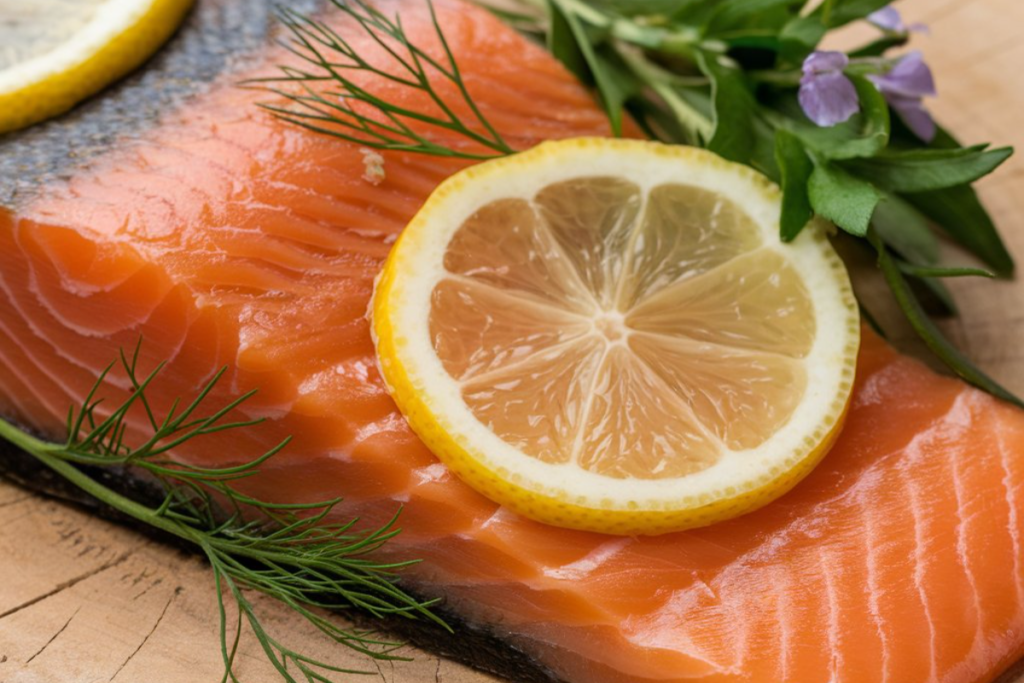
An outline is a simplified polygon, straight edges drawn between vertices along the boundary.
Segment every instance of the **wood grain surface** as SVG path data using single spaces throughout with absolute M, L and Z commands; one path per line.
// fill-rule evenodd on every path
M 213 582 L 207 568 L 193 556 L 159 544 L 131 531 L 0 482 L 0 683 L 83 683 L 96 681 L 126 683 L 173 683 L 219 681 L 223 672 L 216 632 L 217 617 Z M 932 34 L 915 38 L 914 47 L 922 49 L 936 73 L 940 96 L 931 106 L 939 119 L 965 142 L 1013 143 L 1024 156 L 1024 42 L 1019 33 L 1024 21 L 1024 0 L 906 0 L 899 4 L 907 20 L 928 22 Z M 962 280 L 951 283 L 962 313 L 959 318 L 941 322 L 945 329 L 986 371 L 1019 394 L 1024 394 L 1024 280 L 1009 282 Z M 309 652 L 366 669 L 384 683 L 501 683 L 496 679 L 410 649 L 411 662 L 374 663 L 329 646 L 277 604 L 257 601 L 269 627 Z M 1024 262 L 1024 160 L 1020 154 L 980 185 L 981 193 L 1017 260 Z M 867 254 L 851 249 L 846 255 L 854 267 L 858 289 L 897 346 L 920 357 L 926 355 L 889 301 Z M 278 681 L 252 637 L 244 639 L 238 659 L 242 680 L 258 683 Z M 1024 683 L 1024 669 L 1004 676 L 1001 683 Z

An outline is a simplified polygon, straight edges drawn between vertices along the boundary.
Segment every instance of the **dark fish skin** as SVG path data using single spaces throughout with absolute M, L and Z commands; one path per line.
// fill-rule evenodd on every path
M 125 144 L 154 125 L 164 113 L 174 110 L 191 97 L 205 91 L 211 83 L 247 66 L 251 56 L 275 38 L 275 8 L 284 4 L 299 11 L 310 12 L 325 4 L 319 0 L 200 0 L 181 29 L 147 64 L 124 80 L 58 118 L 18 132 L 0 136 L 0 206 L 13 207 L 50 183 L 70 178 L 75 170 L 116 144 Z M 418 647 L 518 683 L 559 683 L 545 669 L 493 632 L 472 628 L 442 606 L 436 610 L 454 630 L 454 635 L 426 622 L 394 618 L 383 622 L 353 613 L 345 613 L 370 628 L 383 629 Z M 88 496 L 31 457 L 0 440 L 0 475 L 32 490 L 79 505 L 99 515 L 126 524 L 166 542 L 181 547 L 181 541 L 143 526 Z M 91 469 L 90 474 L 115 491 L 146 504 L 158 505 L 164 497 L 156 486 L 123 470 Z
M 246 66 L 248 55 L 265 46 L 273 37 L 278 24 L 274 16 L 275 8 L 286 5 L 299 11 L 310 12 L 322 5 L 321 0 L 199 0 L 181 29 L 151 60 L 129 77 L 60 117 L 24 130 L 0 136 L 0 206 L 13 206 L 18 198 L 32 193 L 47 183 L 68 178 L 73 170 L 107 149 L 119 139 L 135 135 L 149 128 L 163 113 L 173 109 L 223 75 Z
M 488 630 L 474 628 L 467 624 L 456 614 L 446 609 L 443 602 L 433 609 L 455 632 L 449 633 L 437 625 L 423 621 L 390 617 L 382 619 L 369 617 L 356 611 L 346 612 L 345 616 L 363 628 L 385 631 L 396 638 L 434 654 L 507 679 L 515 683 L 564 683 L 526 654 L 503 640 L 500 635 Z M 144 525 L 89 496 L 32 457 L 5 442 L 0 441 L 0 476 L 31 490 L 74 504 L 100 516 L 133 528 L 146 535 L 192 554 L 197 550 L 176 537 Z M 84 468 L 93 478 L 121 495 L 154 507 L 158 506 L 165 497 L 156 483 L 132 475 L 130 471 L 120 468 Z

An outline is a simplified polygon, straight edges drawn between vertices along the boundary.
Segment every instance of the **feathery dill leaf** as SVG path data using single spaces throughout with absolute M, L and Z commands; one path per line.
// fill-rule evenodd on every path
M 470 95 L 455 58 L 441 28 L 432 3 L 427 2 L 435 36 L 444 55 L 439 60 L 408 37 L 398 16 L 392 19 L 363 0 L 331 0 L 334 7 L 346 22 L 346 29 L 368 39 L 380 52 L 372 57 L 363 55 L 352 43 L 326 23 L 284 7 L 278 17 L 290 34 L 281 44 L 302 61 L 302 66 L 280 66 L 281 75 L 246 81 L 288 99 L 291 106 L 264 103 L 260 105 L 282 119 L 308 129 L 376 149 L 402 151 L 469 159 L 484 159 L 510 154 L 515 151 L 488 121 Z M 422 93 L 430 104 L 421 110 L 389 100 L 366 81 L 399 86 L 401 90 Z M 464 148 L 439 144 L 422 133 L 423 125 L 455 133 L 469 144 Z M 456 102 L 450 103 L 437 88 L 441 82 L 454 89 Z M 461 116 L 455 109 L 465 109 L 467 113 Z
M 238 682 L 233 665 L 244 621 L 258 640 L 267 657 L 284 681 L 330 683 L 329 673 L 365 673 L 319 661 L 290 648 L 266 629 L 244 591 L 254 591 L 283 602 L 329 639 L 374 659 L 404 659 L 396 651 L 403 644 L 378 638 L 373 631 L 346 628 L 320 614 L 319 610 L 359 609 L 375 617 L 394 616 L 425 619 L 448 627 L 429 610 L 434 603 L 414 600 L 396 584 L 396 572 L 414 562 L 382 563 L 368 557 L 398 534 L 397 515 L 378 529 L 361 529 L 356 519 L 340 523 L 332 521 L 341 498 L 309 504 L 278 504 L 257 499 L 236 489 L 235 484 L 258 473 L 260 466 L 287 446 L 288 439 L 249 462 L 211 469 L 178 462 L 167 457 L 170 450 L 208 435 L 257 426 L 262 420 L 229 421 L 229 416 L 255 392 L 251 392 L 215 410 L 206 411 L 205 403 L 225 372 L 221 369 L 187 406 L 176 400 L 166 414 L 158 418 L 146 393 L 163 368 L 162 364 L 144 377 L 138 372 L 139 349 L 130 356 L 122 353 L 118 362 L 104 369 L 81 406 L 68 411 L 66 440 L 62 443 L 45 442 L 0 419 L 0 438 L 8 440 L 93 497 L 125 515 L 196 546 L 212 566 L 220 612 L 220 643 L 225 669 L 223 681 Z M 155 508 L 127 498 L 100 483 L 79 466 L 137 468 L 150 474 L 161 484 L 165 497 Z M 101 419 L 99 391 L 108 375 L 118 363 L 134 389 L 125 401 Z M 141 412 L 148 426 L 149 437 L 141 444 L 129 444 L 127 423 Z M 234 600 L 237 622 L 230 628 L 225 600 Z

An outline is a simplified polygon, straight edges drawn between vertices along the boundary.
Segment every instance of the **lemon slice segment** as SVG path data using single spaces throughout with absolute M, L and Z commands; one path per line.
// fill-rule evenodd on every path
M 0 0 L 0 133 L 22 128 L 62 113 L 136 68 L 151 55 L 172 35 L 192 5 L 194 0 Z
M 821 460 L 839 431 L 851 393 L 859 340 L 859 316 L 844 266 L 828 242 L 823 224 L 810 225 L 792 244 L 782 245 L 778 238 L 779 191 L 759 174 L 702 150 L 635 141 L 588 138 L 545 143 L 532 150 L 467 169 L 441 185 L 402 234 L 378 280 L 372 305 L 373 328 L 382 375 L 413 429 L 451 470 L 481 493 L 523 515 L 558 526 L 617 534 L 657 534 L 713 523 L 757 508 L 787 491 Z

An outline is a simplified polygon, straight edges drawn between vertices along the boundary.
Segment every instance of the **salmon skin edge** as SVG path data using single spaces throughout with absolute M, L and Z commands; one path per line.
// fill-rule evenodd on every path
M 391 636 L 436 656 L 454 661 L 478 670 L 522 683 L 567 683 L 523 651 L 504 641 L 492 631 L 471 625 L 441 602 L 430 610 L 452 627 L 454 633 L 450 633 L 436 624 L 420 619 L 411 619 L 394 616 L 377 617 L 354 610 L 345 612 L 345 616 L 362 628 L 381 629 Z M 28 490 L 76 507 L 195 556 L 201 556 L 196 546 L 154 527 L 144 524 L 87 494 L 28 454 L 5 441 L 0 441 L 0 476 Z M 154 482 L 133 475 L 125 468 L 110 468 L 79 466 L 80 470 L 118 494 L 151 507 L 158 507 L 165 498 L 161 487 Z M 14 422 L 15 426 L 29 433 L 34 432 Z M 423 599 L 403 587 L 415 600 Z

